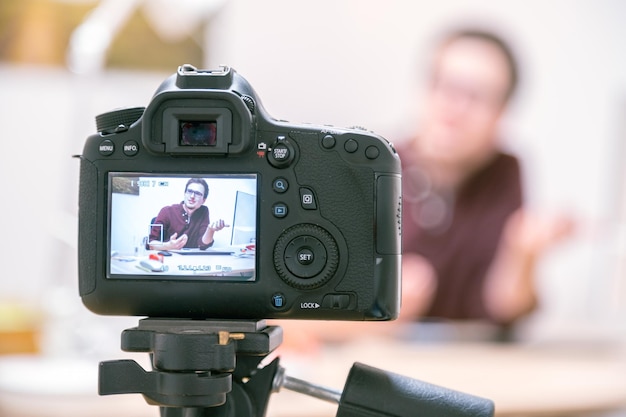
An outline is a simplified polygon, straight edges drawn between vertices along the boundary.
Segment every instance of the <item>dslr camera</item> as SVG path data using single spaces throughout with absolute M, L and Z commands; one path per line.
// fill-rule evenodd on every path
M 85 305 L 97 314 L 199 319 L 251 319 L 280 318 L 342 320 L 389 320 L 398 317 L 401 267 L 401 171 L 399 158 L 390 142 L 361 128 L 342 129 L 329 126 L 297 125 L 268 116 L 252 86 L 231 67 L 203 71 L 183 64 L 176 73 L 164 81 L 146 107 L 118 109 L 96 117 L 97 132 L 87 138 L 81 158 L 79 206 L 79 291 Z

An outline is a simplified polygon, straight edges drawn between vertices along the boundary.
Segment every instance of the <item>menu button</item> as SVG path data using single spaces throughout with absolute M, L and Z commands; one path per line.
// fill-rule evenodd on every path
M 112 141 L 108 140 L 105 140 L 100 143 L 98 150 L 99 149 L 100 154 L 104 156 L 108 156 L 114 153 L 115 147 Z

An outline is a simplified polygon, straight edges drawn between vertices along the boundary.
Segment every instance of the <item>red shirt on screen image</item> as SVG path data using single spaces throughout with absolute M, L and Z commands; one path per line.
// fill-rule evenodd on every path
M 183 207 L 183 202 L 163 207 L 151 225 L 151 229 L 149 241 L 160 241 L 167 242 L 175 232 L 179 238 L 183 234 L 189 236 L 184 248 L 198 248 L 204 250 L 211 246 L 213 243 L 207 245 L 203 243 L 202 238 L 210 222 L 208 206 L 201 206 L 189 216 Z M 162 224 L 163 236 L 161 236 L 161 226 Z

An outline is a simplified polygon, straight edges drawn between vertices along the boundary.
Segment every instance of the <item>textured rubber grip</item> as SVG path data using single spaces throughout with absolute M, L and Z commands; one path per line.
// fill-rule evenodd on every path
M 494 403 L 490 400 L 452 390 L 361 364 L 356 362 L 352 368 L 346 382 L 336 417 L 372 417 L 376 416 L 397 417 L 419 416 L 424 417 L 490 417 L 494 415 Z
M 96 167 L 89 161 L 82 159 L 81 161 L 79 203 L 79 240 L 78 244 L 79 274 L 79 292 L 82 297 L 94 291 L 96 287 L 96 271 L 95 273 L 97 251 L 96 247 L 97 243 L 96 238 L 99 236 L 95 227 L 97 214 L 97 200 L 98 196 L 97 171 Z

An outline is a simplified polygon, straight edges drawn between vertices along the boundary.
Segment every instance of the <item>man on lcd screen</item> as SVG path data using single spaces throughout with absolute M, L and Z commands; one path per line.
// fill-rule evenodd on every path
M 208 207 L 204 205 L 209 192 L 208 184 L 202 178 L 191 178 L 186 184 L 183 202 L 163 207 L 151 225 L 151 230 L 149 240 L 149 248 L 155 250 L 178 250 L 184 248 L 197 248 L 205 250 L 214 244 L 214 233 L 228 226 L 221 218 L 211 224 Z

